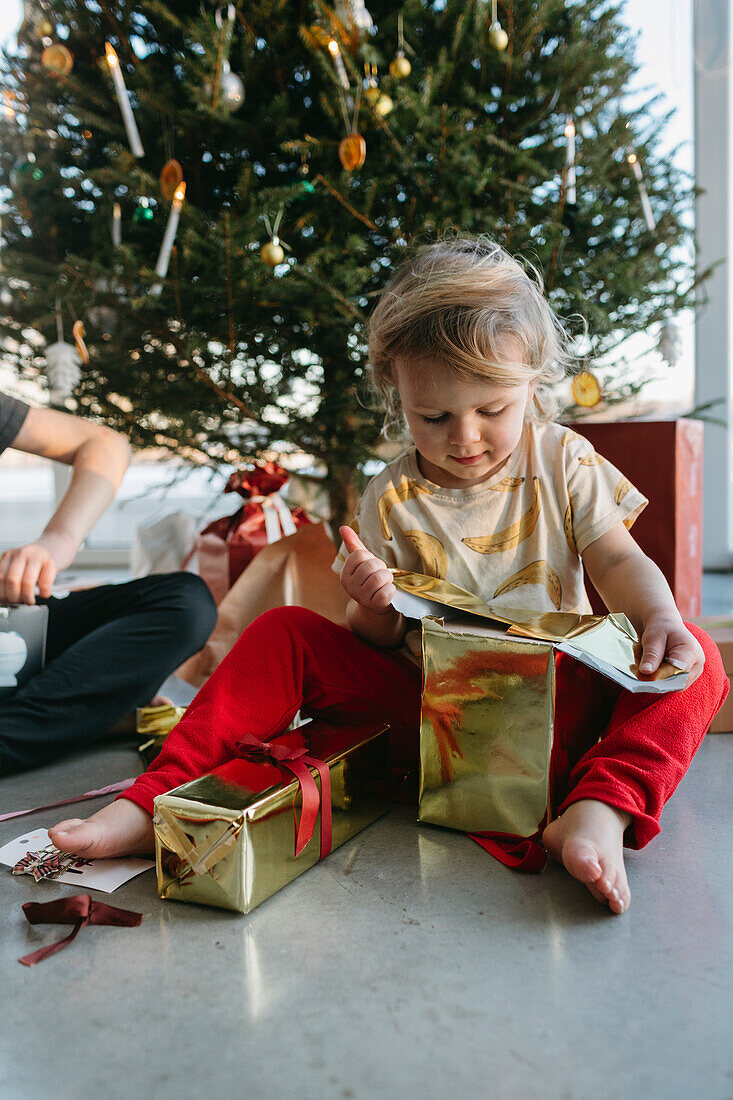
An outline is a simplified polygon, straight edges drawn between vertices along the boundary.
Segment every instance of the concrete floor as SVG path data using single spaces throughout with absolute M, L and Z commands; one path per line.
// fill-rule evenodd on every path
M 409 809 L 396 810 L 247 916 L 157 899 L 153 871 L 98 899 L 145 914 L 139 929 L 86 928 L 67 950 L 29 971 L 16 958 L 62 935 L 60 927 L 26 925 L 21 904 L 75 893 L 71 887 L 0 874 L 1 963 L 0 1096 L 4 1100 L 65 1100 L 85 1096 L 223 1100 L 232 1096 L 280 1100 L 467 1097 L 579 1100 L 602 1095 L 607 1100 L 732 1100 L 733 1084 L 733 734 L 708 736 L 662 819 L 663 832 L 644 852 L 628 854 L 632 901 L 628 914 L 613 918 L 555 864 L 536 877 L 512 874 L 462 835 L 416 824 Z M 138 770 L 135 749 L 119 742 L 0 783 L 0 813 L 113 782 Z M 64 810 L 0 824 L 0 845 L 19 835 L 22 828 L 54 823 Z M 104 804 L 102 799 L 78 807 L 84 815 Z M 728 610 L 708 600 L 706 613 Z

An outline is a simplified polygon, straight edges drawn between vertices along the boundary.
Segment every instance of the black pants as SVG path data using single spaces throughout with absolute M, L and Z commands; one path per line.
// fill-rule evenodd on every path
M 0 774 L 7 774 L 38 766 L 104 737 L 119 720 L 151 699 L 168 674 L 204 645 L 216 622 L 216 607 L 207 587 L 200 578 L 186 572 L 150 576 L 122 584 L 106 585 L 42 601 L 50 608 L 45 669 L 10 696 L 0 701 Z

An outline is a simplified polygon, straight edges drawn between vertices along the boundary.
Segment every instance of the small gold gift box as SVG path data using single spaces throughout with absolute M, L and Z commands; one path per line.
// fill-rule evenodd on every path
M 641 677 L 638 667 L 641 649 L 633 627 L 624 614 L 598 616 L 493 607 L 446 581 L 395 570 L 394 583 L 407 602 L 393 601 L 406 614 L 421 618 L 423 671 L 420 741 L 419 820 L 472 833 L 499 833 L 529 839 L 554 815 L 551 760 L 555 735 L 555 691 L 556 651 L 565 653 L 594 670 L 590 675 L 604 676 L 632 691 L 658 692 L 685 687 L 687 675 L 665 662 L 652 677 Z
M 159 895 L 164 898 L 200 903 L 247 913 L 385 813 L 389 806 L 390 767 L 388 725 L 336 727 L 315 721 L 284 734 L 265 747 L 250 737 L 248 746 L 240 742 L 241 757 L 155 799 L 154 824 Z
M 168 734 L 178 723 L 183 716 L 187 708 L 170 704 L 144 706 L 136 709 L 136 730 L 142 741 L 137 748 L 147 768 L 159 753 Z

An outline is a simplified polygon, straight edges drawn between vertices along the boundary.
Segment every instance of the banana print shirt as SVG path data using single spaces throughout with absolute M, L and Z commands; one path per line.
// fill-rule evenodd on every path
M 622 521 L 629 529 L 649 501 L 583 437 L 561 424 L 527 422 L 519 443 L 501 470 L 485 483 L 464 489 L 445 489 L 426 479 L 419 470 L 415 448 L 408 449 L 371 480 L 358 506 L 353 524 L 365 546 L 391 567 L 444 578 L 473 593 L 492 605 L 545 611 L 592 612 L 584 586 L 581 556 L 589 545 Z M 346 555 L 343 543 L 332 568 L 340 574 Z

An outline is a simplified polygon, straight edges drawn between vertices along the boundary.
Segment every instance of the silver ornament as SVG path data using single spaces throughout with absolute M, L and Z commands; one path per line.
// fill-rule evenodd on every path
M 683 348 L 683 340 L 679 324 L 674 319 L 668 318 L 662 323 L 657 344 L 657 351 L 670 368 L 674 368 L 681 359 Z
M 49 382 L 51 403 L 62 404 L 67 398 L 71 396 L 78 385 L 81 377 L 82 360 L 75 346 L 60 340 L 47 347 L 46 352 L 46 372 Z
M 339 20 L 346 25 L 351 22 L 363 33 L 369 33 L 373 26 L 373 20 L 363 0 L 337 0 L 335 7 L 335 12 Z
M 222 72 L 219 85 L 219 103 L 227 112 L 234 113 L 243 105 L 245 97 L 244 83 L 239 76 L 231 71 L 228 61 L 223 61 Z

